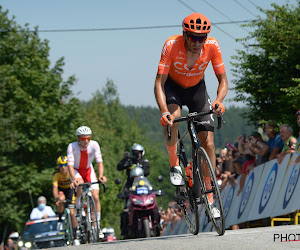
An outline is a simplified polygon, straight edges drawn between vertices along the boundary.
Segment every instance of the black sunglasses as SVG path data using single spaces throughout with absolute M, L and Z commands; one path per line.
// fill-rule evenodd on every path
M 197 36 L 190 34 L 186 34 L 187 38 L 192 42 L 196 42 L 199 41 L 197 42 L 202 43 L 207 39 L 207 35 L 203 36 Z

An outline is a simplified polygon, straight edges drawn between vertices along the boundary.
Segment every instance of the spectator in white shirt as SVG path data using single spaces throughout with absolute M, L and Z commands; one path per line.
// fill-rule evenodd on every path
M 51 207 L 46 205 L 47 201 L 45 197 L 44 196 L 40 196 L 37 201 L 38 201 L 38 206 L 32 210 L 32 211 L 30 215 L 30 219 L 32 220 L 45 219 L 49 217 L 53 217 L 57 215 L 55 213 Z

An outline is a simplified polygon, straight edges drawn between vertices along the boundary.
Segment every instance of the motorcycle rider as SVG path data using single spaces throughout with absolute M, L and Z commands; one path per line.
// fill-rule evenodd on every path
M 122 213 L 121 214 L 121 235 L 122 235 L 126 238 L 128 234 L 128 230 L 127 226 L 129 221 L 129 217 L 127 205 L 128 198 L 130 189 L 133 183 L 133 178 L 130 174 L 132 169 L 134 169 L 137 165 L 143 169 L 144 175 L 144 176 L 148 176 L 150 173 L 150 168 L 148 160 L 144 158 L 145 151 L 143 146 L 139 144 L 135 143 L 134 143 L 131 149 L 131 156 L 129 152 L 125 152 L 124 154 L 124 158 L 118 163 L 117 168 L 120 172 L 121 171 L 126 169 L 127 179 L 122 194 L 125 201 L 124 209 Z
M 124 153 L 124 158 L 118 163 L 117 168 L 120 171 L 126 169 L 127 178 L 127 182 L 125 184 L 124 191 L 126 194 L 132 185 L 133 181 L 133 180 L 130 176 L 130 171 L 136 166 L 134 165 L 139 165 L 144 171 L 144 176 L 148 176 L 150 173 L 150 168 L 148 160 L 144 158 L 145 151 L 143 146 L 139 144 L 135 143 L 134 143 L 131 149 L 131 157 L 128 151 Z

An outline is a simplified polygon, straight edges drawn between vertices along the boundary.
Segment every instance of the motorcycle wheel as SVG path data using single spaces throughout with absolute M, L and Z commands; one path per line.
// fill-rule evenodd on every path
M 148 219 L 144 219 L 143 222 L 144 233 L 146 238 L 151 237 L 151 233 L 149 224 L 149 220 Z

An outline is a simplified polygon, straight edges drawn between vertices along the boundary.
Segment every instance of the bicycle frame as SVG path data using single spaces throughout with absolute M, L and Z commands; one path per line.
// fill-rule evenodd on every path
M 219 235 L 223 235 L 225 231 L 225 227 L 224 214 L 220 192 L 214 187 L 217 187 L 217 183 L 213 166 L 207 153 L 201 145 L 205 142 L 201 142 L 198 138 L 194 123 L 194 119 L 199 116 L 204 116 L 214 113 L 211 109 L 210 111 L 197 113 L 191 113 L 184 117 L 175 118 L 174 123 L 176 122 L 187 121 L 188 127 L 181 138 L 179 133 L 177 142 L 179 146 L 178 155 L 181 167 L 187 168 L 188 162 L 185 149 L 183 143 L 184 139 L 189 133 L 192 145 L 192 176 L 189 174 L 183 174 L 181 175 L 186 176 L 187 180 L 192 180 L 192 182 L 185 180 L 185 190 L 177 186 L 176 196 L 180 199 L 176 202 L 183 208 L 184 213 L 183 213 L 191 233 L 197 234 L 199 229 L 199 224 L 197 208 L 198 204 L 204 203 L 206 216 L 211 220 Z M 209 171 L 208 173 L 210 176 L 211 188 L 207 190 L 207 184 L 204 179 L 204 171 Z M 191 212 L 192 216 L 191 219 L 187 212 L 186 207 L 182 200 L 188 201 L 192 209 Z M 216 204 L 213 200 L 211 204 L 207 195 L 211 193 L 216 194 Z M 221 112 L 219 112 L 220 118 L 218 115 L 218 129 L 221 128 L 221 123 L 223 120 Z M 219 217 L 214 217 L 211 210 L 216 208 L 219 213 Z M 168 125 L 168 140 L 171 136 L 170 129 Z M 205 164 L 207 164 L 207 170 Z
M 178 130 L 178 137 L 179 151 L 178 155 L 183 155 L 184 159 L 184 167 L 187 167 L 188 163 L 187 157 L 186 154 L 183 143 L 184 138 L 189 134 L 191 139 L 192 145 L 192 152 L 193 170 L 194 173 L 195 169 L 195 163 L 194 165 L 196 155 L 195 153 L 197 149 L 201 147 L 201 143 L 198 138 L 194 123 L 194 118 L 198 116 L 203 116 L 208 114 L 212 114 L 214 112 L 211 110 L 208 111 L 199 113 L 191 113 L 189 114 L 185 117 L 176 118 L 174 119 L 174 123 L 176 122 L 187 121 L 188 126 L 182 137 L 181 138 Z M 220 122 L 221 118 L 218 117 L 218 129 L 221 127 Z M 194 177 L 192 180 L 193 186 L 194 184 Z

